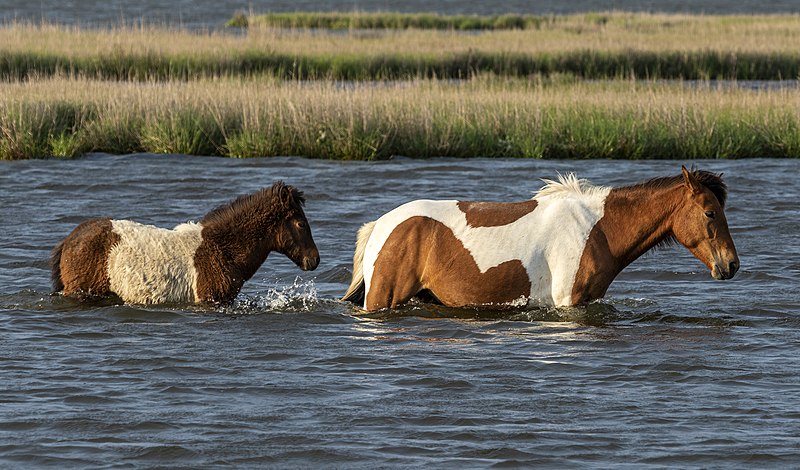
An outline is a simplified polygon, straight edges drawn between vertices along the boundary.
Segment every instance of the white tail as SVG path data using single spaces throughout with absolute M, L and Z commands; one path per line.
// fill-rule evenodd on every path
M 356 239 L 356 246 L 353 258 L 353 271 L 351 284 L 342 299 L 344 301 L 349 301 L 363 305 L 364 299 L 363 259 L 367 243 L 375 226 L 376 220 L 365 224 L 359 229 Z

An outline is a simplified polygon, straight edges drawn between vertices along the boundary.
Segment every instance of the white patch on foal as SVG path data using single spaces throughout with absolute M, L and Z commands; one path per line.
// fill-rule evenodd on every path
M 187 223 L 179 225 L 171 230 L 124 220 L 112 220 L 113 231 L 120 236 L 120 242 L 110 250 L 108 261 L 108 270 L 111 290 L 120 296 L 125 302 L 145 304 L 170 303 L 187 303 L 197 301 L 196 288 L 197 272 L 194 265 L 194 255 L 202 240 L 201 232 L 202 226 L 196 223 Z
M 466 214 L 457 207 L 458 201 L 416 200 L 400 206 L 379 218 L 367 243 L 363 263 L 365 290 L 365 304 L 378 255 L 387 239 L 399 224 L 414 216 L 429 217 L 447 226 L 470 253 L 482 273 L 509 260 L 519 259 L 527 271 L 531 284 L 529 303 L 560 306 L 571 304 L 572 290 L 582 254 L 592 228 L 603 217 L 605 200 L 611 188 L 591 186 L 587 181 L 570 174 L 559 178 L 559 182 L 544 180 L 546 184 L 534 197 L 538 206 L 531 212 L 508 225 L 488 227 L 470 227 L 467 223 Z

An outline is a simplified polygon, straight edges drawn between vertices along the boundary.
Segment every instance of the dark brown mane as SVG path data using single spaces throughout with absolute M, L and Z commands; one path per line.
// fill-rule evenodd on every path
M 691 172 L 692 176 L 713 193 L 722 207 L 724 208 L 727 197 L 727 187 L 722 178 L 722 174 L 717 174 L 702 170 L 693 169 Z M 629 186 L 619 189 L 646 189 L 669 188 L 684 184 L 684 178 L 682 174 L 677 176 L 653 178 L 644 182 Z M 654 250 L 670 247 L 678 243 L 674 235 L 670 233 L 653 247 Z
M 699 182 L 713 193 L 722 207 L 725 207 L 727 196 L 727 187 L 722 178 L 722 174 L 717 174 L 702 170 L 693 170 L 692 174 Z M 682 175 L 656 178 L 628 187 L 631 188 L 662 188 L 671 187 L 678 184 L 683 184 L 684 179 Z
M 283 181 L 277 181 L 273 186 L 262 189 L 254 193 L 238 197 L 229 203 L 224 204 L 212 210 L 201 219 L 200 223 L 205 226 L 229 222 L 243 214 L 270 212 L 277 213 L 289 213 L 302 208 L 306 202 L 303 192 L 290 185 L 286 185 Z

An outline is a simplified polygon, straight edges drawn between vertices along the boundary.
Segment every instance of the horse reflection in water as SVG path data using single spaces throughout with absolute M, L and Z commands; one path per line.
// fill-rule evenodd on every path
M 184 223 L 170 230 L 126 220 L 93 219 L 79 224 L 52 252 L 52 276 L 54 291 L 84 299 L 115 294 L 127 303 L 150 304 L 175 303 L 227 303 L 234 299 L 245 282 L 253 276 L 272 250 L 284 254 L 304 270 L 314 270 L 319 262 L 319 255 L 303 210 L 305 200 L 302 192 L 280 181 L 272 186 L 239 198 L 210 212 L 197 223 Z
M 595 186 L 572 175 L 560 176 L 558 182 L 546 180 L 546 185 L 530 200 L 510 203 L 418 200 L 402 205 L 361 228 L 357 236 L 352 282 L 343 299 L 356 303 L 369 311 L 397 307 L 416 297 L 453 307 L 487 307 L 537 305 L 561 307 L 586 304 L 604 296 L 610 284 L 623 269 L 646 252 L 660 245 L 680 243 L 706 265 L 714 279 L 731 279 L 739 268 L 739 260 L 724 214 L 727 190 L 720 175 L 704 171 L 689 171 L 683 166 L 681 175 L 654 179 L 640 184 L 617 188 Z

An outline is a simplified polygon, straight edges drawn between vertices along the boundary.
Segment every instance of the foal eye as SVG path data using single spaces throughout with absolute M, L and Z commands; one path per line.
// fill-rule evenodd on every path
M 705 214 L 706 217 L 710 219 L 714 219 L 715 217 L 715 212 L 713 211 L 706 211 Z

